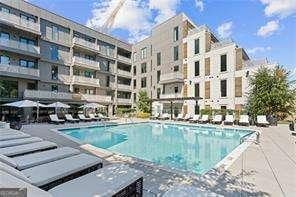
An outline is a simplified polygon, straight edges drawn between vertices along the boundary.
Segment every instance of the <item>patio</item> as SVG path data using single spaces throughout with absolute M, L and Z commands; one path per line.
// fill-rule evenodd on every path
M 42 124 L 33 124 L 27 125 L 22 128 L 23 132 L 55 142 L 63 146 L 68 146 L 77 148 L 83 151 L 89 151 L 103 158 L 105 164 L 119 162 L 123 162 L 127 163 L 134 168 L 142 170 L 145 174 L 144 181 L 144 196 L 160 196 L 171 187 L 176 184 L 183 184 L 192 185 L 207 191 L 211 191 L 224 196 L 293 196 L 296 192 L 296 176 L 296 144 L 295 146 L 296 137 L 291 135 L 287 125 L 280 125 L 276 127 L 260 128 L 261 135 L 259 144 L 252 143 L 244 153 L 223 173 L 217 171 L 213 171 L 205 176 L 183 175 L 160 168 L 150 163 L 126 157 L 122 157 L 112 154 L 111 155 L 87 145 L 81 145 L 51 130 L 51 129 L 58 128 L 76 127 L 99 124 L 94 122 L 92 123 L 67 124 L 62 125 Z M 125 119 L 115 121 L 118 122 L 132 121 Z M 140 121 L 136 119 L 132 122 Z

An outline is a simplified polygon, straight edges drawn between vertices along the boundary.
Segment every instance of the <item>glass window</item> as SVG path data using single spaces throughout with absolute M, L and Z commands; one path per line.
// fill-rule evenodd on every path
M 133 80 L 133 86 L 135 90 L 136 88 L 136 84 L 137 86 L 136 81 L 136 79 Z
M 195 97 L 198 97 L 196 98 L 200 97 L 200 90 L 199 83 L 196 83 L 195 86 L 194 90 L 195 88 Z
M 157 66 L 160 66 L 161 64 L 161 53 L 159 51 L 157 54 Z
M 0 36 L 1 38 L 1 40 L 9 40 L 10 39 L 10 35 L 7 33 L 1 32 Z
M 141 51 L 141 59 L 146 59 L 147 57 L 147 48 L 145 47 L 146 48 L 142 48 Z
M 106 76 L 106 87 L 110 87 L 110 76 Z
M 178 41 L 179 37 L 179 29 L 177 25 L 175 28 L 174 26 L 174 32 L 173 30 L 174 34 L 174 41 Z
M 35 62 L 31 61 L 28 61 L 27 63 L 27 67 L 30 68 L 35 68 Z
M 52 81 L 53 80 L 57 80 L 58 78 L 58 66 L 53 65 L 51 68 Z
M 194 53 L 197 54 L 199 53 L 199 39 L 195 39 L 194 42 Z
M 27 85 L 27 89 L 32 90 L 36 90 L 37 88 L 37 87 L 36 83 L 28 83 Z
M 1 11 L 6 13 L 10 13 L 10 10 L 7 8 L 1 7 Z
M 133 55 L 133 62 L 136 62 L 137 60 L 137 52 L 134 52 Z
M 195 76 L 199 76 L 200 72 L 200 68 L 199 61 L 196 61 L 195 64 Z
M 227 80 L 222 80 L 221 79 L 220 84 L 221 97 L 226 97 L 227 95 Z
M 23 67 L 27 67 L 27 61 L 25 60 L 21 60 L 23 59 L 19 60 L 19 65 Z
M 179 48 L 180 47 L 176 46 L 174 48 L 174 61 L 177 61 L 179 58 Z
M 136 66 L 133 66 L 133 74 L 136 75 Z
M 0 58 L 0 63 L 4 65 L 9 65 L 10 63 L 10 57 L 3 55 L 1 55 Z
M 52 88 L 52 92 L 58 92 L 58 85 L 52 85 L 51 88 Z
M 50 46 L 51 60 L 57 61 L 58 59 L 59 61 L 59 57 L 58 46 L 53 45 L 51 46 Z
M 84 76 L 89 78 L 93 78 L 94 76 L 94 72 L 93 71 L 85 70 L 84 72 Z
M 141 73 L 146 73 L 147 71 L 147 67 L 146 69 L 147 65 L 146 63 L 147 62 L 141 64 Z
M 226 55 L 221 55 L 220 57 L 221 71 L 222 72 L 227 71 L 227 55 L 225 54 Z
M 178 93 L 178 86 L 174 87 L 174 92 L 177 93 Z
M 175 66 L 174 66 L 173 70 L 174 72 L 178 72 L 179 70 L 179 66 L 177 65 Z
M 0 98 L 18 98 L 18 82 L 16 81 L 12 81 L 1 79 L 0 80 L 0 86 L 3 88 L 0 88 Z
M 144 88 L 146 87 L 146 77 L 142 77 L 144 78 L 141 78 L 141 87 Z
M 21 43 L 26 44 L 27 44 L 27 39 L 21 37 L 20 40 Z
M 160 88 L 157 88 L 157 98 L 159 99 L 160 98 L 161 90 Z
M 161 72 L 159 69 L 157 72 L 157 82 L 158 84 L 160 80 Z
M 22 20 L 27 20 L 28 18 L 28 17 L 22 14 L 20 14 L 21 21 Z
M 58 27 L 56 26 L 52 26 L 52 39 L 56 41 L 59 40 L 59 36 Z

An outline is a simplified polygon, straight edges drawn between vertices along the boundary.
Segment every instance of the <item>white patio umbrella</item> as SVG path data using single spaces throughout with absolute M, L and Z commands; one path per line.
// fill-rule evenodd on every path
M 60 108 L 70 108 L 70 106 L 66 104 L 60 102 L 57 102 L 53 103 L 46 106 L 50 108 L 55 108 L 55 113 L 57 113 L 57 109 Z
M 103 108 L 106 106 L 96 103 L 89 103 L 85 104 L 79 107 L 80 108 L 93 108 L 94 109 L 99 108 Z

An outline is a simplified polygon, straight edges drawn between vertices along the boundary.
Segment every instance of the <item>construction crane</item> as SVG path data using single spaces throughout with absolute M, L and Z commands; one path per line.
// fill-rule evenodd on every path
M 116 16 L 126 1 L 127 0 L 120 0 L 118 4 L 112 12 L 105 22 L 101 27 L 101 31 L 106 32 L 104 33 L 108 33 L 111 29 L 113 27 Z

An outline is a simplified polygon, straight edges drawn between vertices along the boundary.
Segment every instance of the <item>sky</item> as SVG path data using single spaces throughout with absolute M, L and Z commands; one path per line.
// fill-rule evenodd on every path
M 206 24 L 219 38 L 223 39 L 232 38 L 237 44 L 245 49 L 251 58 L 257 59 L 266 58 L 272 62 L 276 62 L 292 71 L 296 80 L 296 0 L 126 0 L 116 17 L 113 26 L 109 33 L 118 38 L 133 43 L 143 39 L 149 35 L 152 27 L 183 11 L 195 24 L 200 25 Z M 94 28 L 100 28 L 110 14 L 118 4 L 120 0 L 28 0 L 29 2 L 87 26 Z

